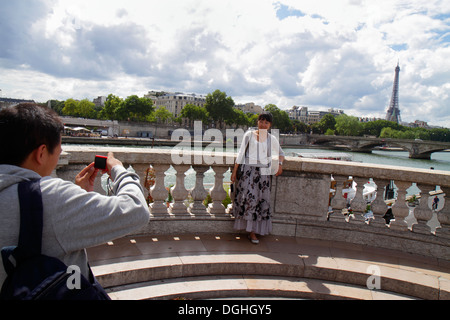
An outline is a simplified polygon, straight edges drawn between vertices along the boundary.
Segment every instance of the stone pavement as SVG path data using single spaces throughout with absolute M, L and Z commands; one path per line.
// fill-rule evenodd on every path
M 113 300 L 176 299 L 198 299 L 251 297 L 317 299 L 351 299 L 374 300 L 411 299 L 450 300 L 450 261 L 419 256 L 397 251 L 346 243 L 290 237 L 272 236 L 261 237 L 259 246 L 252 244 L 245 234 L 197 234 L 162 236 L 136 236 L 119 239 L 104 245 L 88 249 L 89 260 L 94 273 L 99 281 L 107 290 Z M 380 287 L 380 290 L 368 290 L 367 284 Z

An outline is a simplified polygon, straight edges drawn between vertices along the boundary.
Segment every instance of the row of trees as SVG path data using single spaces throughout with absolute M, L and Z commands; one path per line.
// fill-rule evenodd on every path
M 359 121 L 359 119 L 355 117 L 343 114 L 336 117 L 331 115 L 324 116 L 319 123 L 313 125 L 311 128 L 314 133 L 330 135 L 355 136 L 362 136 L 367 135 L 382 138 L 407 139 L 416 139 L 437 141 L 446 142 L 450 142 L 450 130 L 443 128 L 435 128 L 431 129 L 406 127 L 396 123 L 384 120 L 378 120 L 364 123 Z
M 257 115 L 247 114 L 240 110 L 235 108 L 233 99 L 224 92 L 217 90 L 206 95 L 206 102 L 204 108 L 189 103 L 183 108 L 178 118 L 174 118 L 172 114 L 163 106 L 155 108 L 151 100 L 133 95 L 123 99 L 112 94 L 108 96 L 104 107 L 96 107 L 94 103 L 86 99 L 79 101 L 72 99 L 64 101 L 51 101 L 51 107 L 61 115 L 96 119 L 130 121 L 167 122 L 175 122 L 182 123 L 182 119 L 188 119 L 191 125 L 196 121 L 202 121 L 206 126 L 215 123 L 217 127 L 222 128 L 226 125 L 238 127 L 257 127 Z M 324 116 L 319 123 L 309 125 L 296 120 L 291 120 L 287 112 L 280 109 L 275 104 L 269 104 L 263 109 L 272 113 L 274 121 L 273 126 L 283 133 L 309 133 L 350 136 L 362 136 L 366 135 L 384 138 L 417 139 L 450 142 L 450 130 L 441 128 L 431 129 L 405 127 L 393 122 L 383 120 L 361 123 L 358 118 L 343 114 L 338 116 L 328 115 Z
M 107 98 L 104 106 L 98 107 L 92 102 L 86 99 L 80 101 L 72 99 L 69 99 L 65 101 L 51 101 L 51 107 L 61 115 L 94 119 L 111 120 L 122 120 L 145 121 L 151 121 L 151 116 L 155 111 L 151 100 L 146 98 L 141 98 L 136 95 L 129 96 L 125 100 L 112 94 L 110 94 Z

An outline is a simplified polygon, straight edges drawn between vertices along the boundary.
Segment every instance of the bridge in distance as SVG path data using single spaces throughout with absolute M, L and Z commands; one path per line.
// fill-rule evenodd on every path
M 336 136 L 332 136 L 312 134 L 305 134 L 307 135 L 295 136 L 280 135 L 280 143 L 285 146 L 294 146 L 298 147 L 301 144 L 305 144 L 328 147 L 333 147 L 343 149 L 350 151 L 370 153 L 377 147 L 397 147 L 409 152 L 409 157 L 415 159 L 430 159 L 432 153 L 450 149 L 450 143 L 445 142 L 414 140 L 394 139 L 387 139 L 368 137 Z

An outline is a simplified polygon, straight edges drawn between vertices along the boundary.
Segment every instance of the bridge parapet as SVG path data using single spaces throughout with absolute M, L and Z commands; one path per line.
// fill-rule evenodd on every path
M 271 193 L 271 202 L 273 210 L 273 234 L 316 239 L 333 240 L 400 250 L 414 254 L 429 256 L 450 261 L 450 172 L 324 160 L 319 160 L 288 157 L 285 162 L 283 176 L 272 178 Z M 204 161 L 202 152 L 185 152 L 185 161 L 190 163 L 176 164 L 167 150 L 150 149 L 64 146 L 65 152 L 55 173 L 60 178 L 73 181 L 76 174 L 98 154 L 105 154 L 112 150 L 127 168 L 130 164 L 140 176 L 143 187 L 154 200 L 149 206 L 151 217 L 149 224 L 138 233 L 153 235 L 180 233 L 233 232 L 233 218 L 230 214 L 230 208 L 222 204 L 227 196 L 224 186 L 230 183 L 224 178 L 236 156 L 232 154 L 216 154 L 217 163 L 211 164 Z M 169 168 L 175 171 L 175 184 L 171 191 L 173 201 L 166 203 L 168 197 L 167 182 Z M 387 187 L 392 179 L 395 184 L 395 199 L 386 199 Z M 206 172 L 212 170 L 214 177 L 211 188 L 204 184 Z M 155 179 L 148 185 L 145 178 L 150 165 L 154 169 Z M 185 178 L 188 171 L 194 175 L 194 187 L 185 186 Z M 349 196 L 352 191 L 346 187 L 350 176 L 356 184 L 354 197 Z M 369 192 L 364 186 L 371 178 L 378 188 Z M 95 191 L 105 194 L 97 178 Z M 207 208 L 203 203 L 209 194 L 211 200 Z M 408 193 L 416 185 L 420 190 Z M 388 214 L 392 210 L 393 218 Z

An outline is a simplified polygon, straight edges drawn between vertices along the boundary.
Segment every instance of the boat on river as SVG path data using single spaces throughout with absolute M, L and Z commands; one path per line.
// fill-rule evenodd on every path
M 321 152 L 315 153 L 309 153 L 302 152 L 298 153 L 294 153 L 294 156 L 302 158 L 315 159 L 327 160 L 346 161 L 352 161 L 352 155 L 345 153 L 335 153 L 331 152 L 319 153 Z

